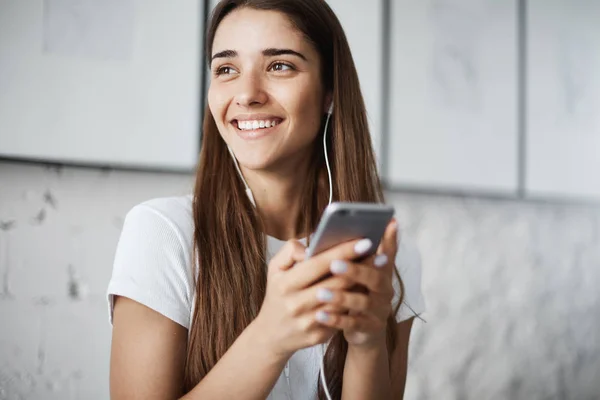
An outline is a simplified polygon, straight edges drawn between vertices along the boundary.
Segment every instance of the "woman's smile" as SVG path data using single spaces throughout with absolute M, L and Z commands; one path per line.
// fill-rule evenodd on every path
M 261 114 L 253 114 L 251 115 L 236 116 L 231 122 L 239 137 L 245 140 L 255 140 L 263 138 L 277 131 L 278 126 L 284 121 L 284 119 L 275 115 Z

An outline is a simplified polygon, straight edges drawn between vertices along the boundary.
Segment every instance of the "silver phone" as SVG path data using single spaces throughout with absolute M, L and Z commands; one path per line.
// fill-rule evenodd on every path
M 395 211 L 392 206 L 379 203 L 334 202 L 326 208 L 315 232 L 311 239 L 307 254 L 308 258 L 342 243 L 353 240 L 367 238 L 371 240 L 373 244 L 371 251 L 362 257 L 367 258 L 376 252 L 385 232 L 387 226 L 391 220 Z

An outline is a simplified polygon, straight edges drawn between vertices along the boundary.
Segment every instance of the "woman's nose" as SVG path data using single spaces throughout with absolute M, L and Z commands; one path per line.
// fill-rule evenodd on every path
M 247 74 L 246 76 L 242 76 L 238 79 L 239 85 L 235 99 L 237 105 L 244 107 L 250 107 L 266 103 L 268 97 L 264 88 L 261 78 L 251 74 Z

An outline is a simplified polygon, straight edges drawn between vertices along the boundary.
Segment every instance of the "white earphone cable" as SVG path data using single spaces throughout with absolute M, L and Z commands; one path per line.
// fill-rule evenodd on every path
M 329 187 L 329 205 L 332 201 L 332 182 L 331 171 L 328 158 L 327 144 L 326 143 L 327 129 L 329 122 L 333 109 L 333 102 L 329 109 L 326 120 L 323 137 L 323 142 L 326 165 L 328 173 Z M 320 348 L 321 352 L 320 367 L 320 375 L 321 383 L 323 387 L 325 394 L 328 400 L 332 400 L 328 387 L 325 376 L 325 367 L 324 363 L 325 355 L 325 351 L 326 345 L 321 343 Z
M 331 204 L 332 200 L 332 177 L 328 157 L 326 140 L 328 124 L 333 111 L 333 103 L 331 103 L 327 114 L 324 131 L 323 138 L 324 154 L 328 173 L 329 187 L 329 200 L 328 204 Z M 331 400 L 331 396 L 326 382 L 324 361 L 325 355 L 325 344 L 321 344 L 319 347 L 321 353 L 320 368 L 320 379 L 326 396 L 328 400 Z M 228 145 L 228 149 L 233 159 L 235 167 L 245 187 L 246 193 L 254 207 L 256 207 L 252 192 L 247 183 L 240 169 L 236 158 L 231 148 Z M 289 361 L 285 365 L 286 378 L 291 391 L 291 389 L 289 378 Z
M 330 108 L 330 112 L 327 115 L 327 117 L 325 125 L 323 138 L 324 154 L 328 173 L 329 187 L 329 200 L 328 204 L 331 204 L 332 200 L 332 182 L 331 171 L 328 158 L 328 154 L 326 141 L 327 129 L 330 117 L 331 117 L 332 108 Z
M 245 191 L 251 202 L 254 207 L 256 207 L 255 201 L 252 192 L 243 176 L 243 175 L 240 169 L 236 158 L 232 150 L 229 146 L 227 146 L 230 154 L 232 158 L 236 169 L 245 187 Z

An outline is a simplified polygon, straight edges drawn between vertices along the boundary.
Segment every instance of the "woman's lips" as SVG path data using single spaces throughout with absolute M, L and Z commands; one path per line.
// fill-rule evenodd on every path
M 245 140 L 256 140 L 264 137 L 274 132 L 282 124 L 283 120 L 276 121 L 276 125 L 267 127 L 252 129 L 240 129 L 238 125 L 238 121 L 235 119 L 232 123 L 239 137 Z

